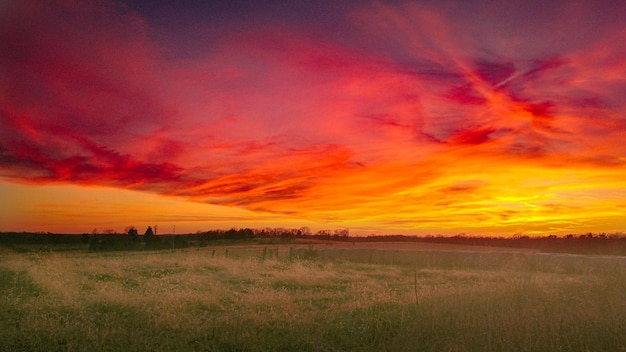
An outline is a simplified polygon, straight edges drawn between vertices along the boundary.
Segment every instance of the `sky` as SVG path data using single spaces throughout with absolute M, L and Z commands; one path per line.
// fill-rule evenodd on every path
M 323 229 L 350 229 L 350 234 L 469 235 L 557 234 L 626 231 L 626 29 L 624 1 L 235 1 L 0 0 L 0 231 L 40 231 L 78 233 L 159 226 L 160 232 L 193 232 L 213 229 L 277 227 Z

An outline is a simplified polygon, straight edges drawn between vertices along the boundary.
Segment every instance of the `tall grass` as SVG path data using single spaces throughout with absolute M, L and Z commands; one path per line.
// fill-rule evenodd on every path
M 283 246 L 189 249 L 185 251 L 96 253 L 3 253 L 0 266 L 0 351 L 11 351 L 312 351 L 626 351 L 626 268 L 623 257 L 538 256 L 533 254 L 493 253 L 429 252 L 293 249 Z

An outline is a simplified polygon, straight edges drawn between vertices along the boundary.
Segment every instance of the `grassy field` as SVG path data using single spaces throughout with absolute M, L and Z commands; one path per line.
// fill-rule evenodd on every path
M 626 351 L 626 257 L 550 255 L 530 251 L 514 252 L 489 248 L 478 251 L 460 246 L 423 246 L 400 244 L 352 245 L 294 244 L 235 245 L 160 251 L 120 252 L 57 251 L 19 252 L 7 247 L 0 247 L 0 351 Z

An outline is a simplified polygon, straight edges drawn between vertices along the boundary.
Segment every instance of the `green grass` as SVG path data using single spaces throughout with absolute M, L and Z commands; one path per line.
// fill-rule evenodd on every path
M 32 252 L 28 253 L 3 251 L 0 263 L 0 351 L 377 351 L 626 351 L 626 258 L 546 255 L 496 252 L 431 252 L 361 249 L 290 248 L 283 245 L 223 247 L 154 252 Z

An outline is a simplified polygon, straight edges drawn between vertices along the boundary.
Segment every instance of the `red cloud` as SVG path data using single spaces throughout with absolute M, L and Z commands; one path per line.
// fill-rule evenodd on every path
M 212 33 L 205 28 L 183 34 L 197 35 L 197 44 L 186 57 L 175 55 L 185 44 L 172 42 L 137 13 L 109 2 L 11 2 L 0 27 L 0 138 L 0 176 L 17 182 L 98 184 L 185 197 L 197 201 L 293 214 L 314 213 L 321 217 L 336 218 L 353 207 L 374 219 L 379 212 L 410 214 L 416 207 L 397 203 L 406 196 L 416 203 L 440 201 L 431 192 L 479 193 L 483 188 L 450 187 L 469 164 L 485 175 L 514 165 L 621 167 L 626 150 L 624 146 L 624 63 L 623 24 L 611 23 L 601 29 L 606 38 L 592 34 L 551 48 L 553 23 L 538 19 L 536 30 L 551 34 L 546 37 L 525 37 L 524 31 L 505 28 L 515 40 L 506 42 L 493 23 L 476 21 L 454 4 L 445 11 L 438 7 L 415 4 L 358 5 L 337 26 L 346 29 L 341 33 L 268 19 L 254 28 L 232 26 L 219 37 L 204 38 L 197 33 Z M 433 212 L 423 216 L 433 222 L 440 214 Z M 503 5 L 506 10 L 517 9 L 521 4 Z M 458 198 L 444 200 L 449 204 L 463 202 Z

